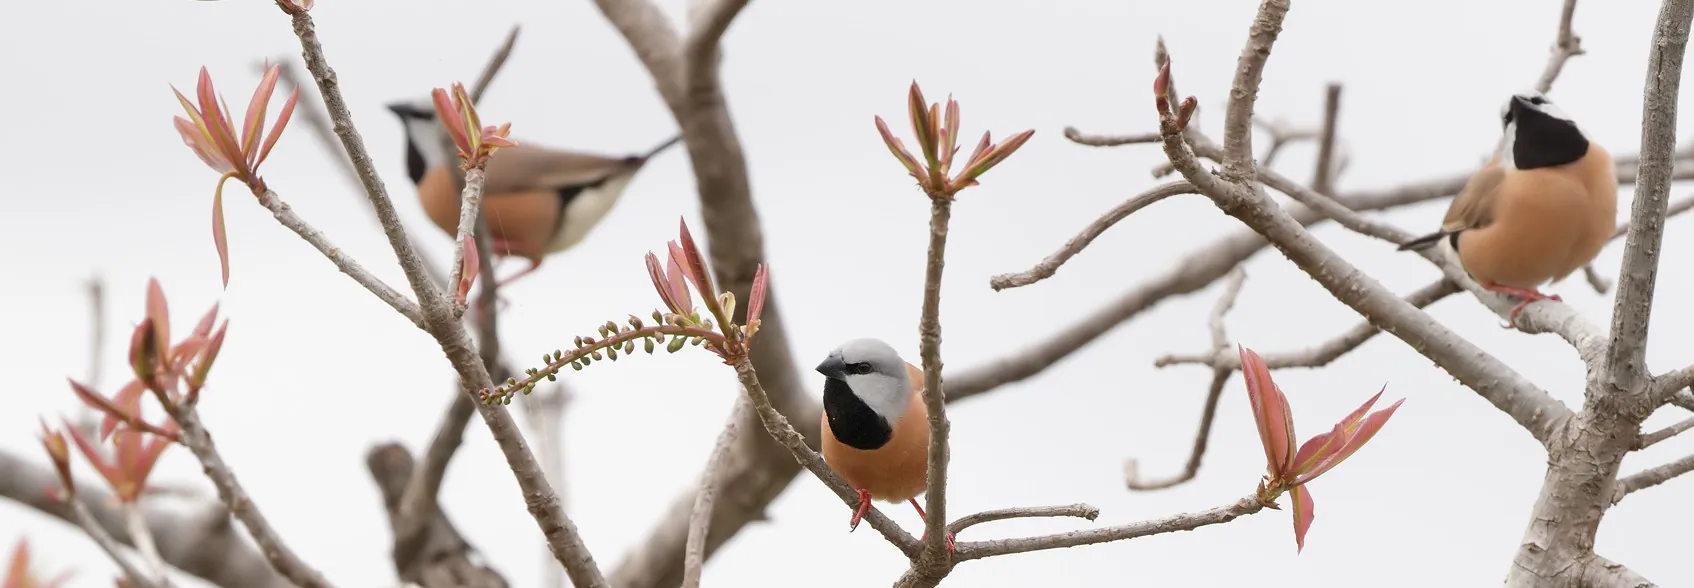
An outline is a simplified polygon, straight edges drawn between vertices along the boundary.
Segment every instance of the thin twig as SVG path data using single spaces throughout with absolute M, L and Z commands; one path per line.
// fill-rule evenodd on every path
M 69 501 L 74 520 L 84 531 L 120 569 L 128 579 L 140 588 L 169 588 L 173 587 L 167 576 L 160 575 L 157 582 L 153 576 L 145 574 L 130 561 L 116 541 L 95 518 L 81 499 L 72 494 Z
M 1071 126 L 1063 128 L 1063 135 L 1068 139 L 1079 144 L 1100 147 L 1120 146 L 1124 145 L 1156 143 L 1159 139 L 1158 133 L 1146 133 L 1127 135 L 1096 135 L 1086 134 Z
M 685 556 L 682 588 L 699 588 L 705 556 L 705 542 L 710 529 L 711 516 L 717 495 L 718 479 L 724 468 L 724 462 L 730 458 L 732 447 L 739 437 L 739 425 L 749 415 L 750 407 L 746 395 L 737 395 L 723 429 L 718 437 L 701 478 L 697 497 L 690 517 L 688 534 L 685 545 Z
M 269 190 L 258 196 L 258 202 L 273 214 L 277 220 L 319 251 L 339 269 L 420 328 L 424 327 L 424 318 L 418 305 L 387 285 L 332 243 L 317 229 L 293 212 L 292 208 L 274 192 Z
M 1641 490 L 1659 485 L 1694 470 L 1694 455 L 1689 455 L 1671 462 L 1645 470 L 1629 476 L 1621 478 L 1617 481 L 1612 499 L 1612 504 L 1616 504 L 1629 494 Z
M 214 483 L 221 501 L 229 510 L 232 516 L 241 522 L 274 569 L 301 588 L 327 588 L 331 586 L 320 573 L 302 560 L 283 542 L 236 478 L 219 453 L 209 433 L 201 422 L 194 407 L 170 402 L 163 393 L 155 391 L 181 429 L 182 442 L 199 460 L 207 477 Z
M 1543 93 L 1549 92 L 1554 82 L 1560 74 L 1565 63 L 1571 57 L 1584 54 L 1580 37 L 1574 34 L 1573 23 L 1576 0 L 1565 0 L 1562 8 L 1556 37 L 1549 60 L 1535 85 L 1536 90 Z
M 1131 459 L 1125 463 L 1126 486 L 1132 490 L 1151 490 L 1169 488 L 1191 480 L 1196 476 L 1209 442 L 1209 437 L 1223 389 L 1231 373 L 1228 369 L 1215 368 L 1190 456 L 1182 472 L 1173 477 L 1154 481 L 1144 481 L 1140 478 L 1137 460 Z M 1213 344 L 1214 355 L 1224 355 L 1229 347 L 1229 341 L 1224 320 L 1239 296 L 1246 278 L 1245 271 L 1238 267 L 1232 270 L 1224 289 L 1209 318 L 1209 328 Z
M 1190 182 L 1178 181 L 1157 186 L 1134 197 L 1114 208 L 1090 224 L 1058 250 L 1028 270 L 1021 272 L 996 275 L 990 279 L 990 287 L 997 291 L 1030 285 L 1050 277 L 1069 259 L 1082 251 L 1104 232 L 1123 219 L 1143 208 L 1171 196 L 1196 193 L 1197 189 Z
M 1195 513 L 1183 514 L 1117 526 L 1075 531 L 1032 537 L 959 543 L 957 547 L 959 561 L 965 561 L 997 556 L 1110 542 L 1178 531 L 1192 530 L 1205 526 L 1229 522 L 1243 516 L 1257 513 L 1265 507 L 1250 495 L 1231 504 Z
M 464 179 L 461 202 L 461 209 L 455 239 L 455 256 L 448 283 L 448 288 L 457 288 L 464 278 L 464 263 L 467 246 L 474 246 L 474 235 L 481 209 L 484 181 L 484 170 L 479 167 L 466 170 Z M 478 255 L 489 260 L 485 263 L 493 264 L 492 251 L 478 249 Z M 462 314 L 464 308 L 454 307 L 455 314 Z
M 1020 507 L 985 511 L 959 518 L 948 526 L 948 533 L 956 534 L 972 526 L 989 522 L 1019 518 L 1059 518 L 1063 517 L 1080 518 L 1092 521 L 1096 520 L 1100 513 L 1098 508 L 1088 504 L 1078 503 L 1069 505 L 1032 507 Z
M 1318 140 L 1320 136 L 1320 131 L 1305 129 L 1295 129 L 1283 122 L 1269 122 L 1254 116 L 1252 123 L 1262 128 L 1270 135 L 1270 144 L 1261 158 L 1258 165 L 1269 168 L 1273 165 L 1278 156 L 1286 146 L 1303 141 Z
M 1263 354 L 1262 359 L 1270 370 L 1299 367 L 1313 368 L 1326 366 L 1343 355 L 1355 349 L 1382 331 L 1367 320 L 1361 322 L 1341 335 L 1316 346 L 1299 351 Z M 1234 371 L 1240 369 L 1239 355 L 1232 353 L 1219 353 L 1215 351 L 1209 354 L 1165 355 L 1155 360 L 1154 365 L 1159 368 L 1181 364 L 1203 364 L 1214 368 Z M 1457 285 L 1445 278 L 1440 279 L 1406 296 L 1405 301 L 1417 308 L 1422 309 L 1461 290 Z
M 1642 435 L 1638 438 L 1635 448 L 1639 450 L 1647 448 L 1694 428 L 1694 418 L 1688 418 L 1659 430 Z
M 510 31 L 482 71 L 472 88 L 469 96 L 473 104 L 480 103 L 481 99 L 497 73 L 501 70 L 512 52 L 521 29 L 521 24 L 514 24 Z
M 1332 194 L 1333 190 L 1332 185 L 1336 170 L 1334 154 L 1335 150 L 1339 111 L 1342 86 L 1337 83 L 1330 83 L 1326 89 L 1323 123 L 1320 133 L 1317 160 L 1314 166 L 1313 178 L 1310 184 L 1312 191 L 1321 194 Z M 1270 167 L 1267 161 L 1264 167 Z
M 800 465 L 811 472 L 841 499 L 845 505 L 855 508 L 859 505 L 859 494 L 830 468 L 818 453 L 807 446 L 804 439 L 795 431 L 786 418 L 773 407 L 770 399 L 760 382 L 753 366 L 748 360 L 736 362 L 735 367 L 739 381 L 763 427 L 777 442 L 786 447 Z M 911 559 L 917 559 L 924 547 L 873 505 L 863 519 Z
M 153 534 L 146 522 L 145 515 L 140 506 L 137 502 L 125 502 L 123 508 L 127 527 L 136 547 L 137 552 L 148 565 L 152 573 L 150 577 L 155 578 L 162 582 L 168 582 L 168 573 L 167 568 L 154 542 Z

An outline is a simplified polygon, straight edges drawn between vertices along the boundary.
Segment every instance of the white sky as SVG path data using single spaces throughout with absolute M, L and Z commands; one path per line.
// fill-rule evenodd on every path
M 160 277 L 181 330 L 219 299 L 233 322 L 202 410 L 226 458 L 291 546 L 339 586 L 392 586 L 388 528 L 361 460 L 371 444 L 399 438 L 415 450 L 427 441 L 453 385 L 435 343 L 361 289 L 234 187 L 226 205 L 233 278 L 221 296 L 207 210 L 216 177 L 182 146 L 169 120 L 181 111 L 166 84 L 189 91 L 203 63 L 233 106 L 244 106 L 260 58 L 299 54 L 286 18 L 268 2 L 181 2 L 8 2 L 0 4 L 1 110 L 11 113 L 0 155 L 9 196 L 0 200 L 0 258 L 7 273 L 0 366 L 11 384 L 0 417 L 0 448 L 37 455 L 36 419 L 76 407 L 63 379 L 87 374 L 88 316 L 80 282 L 96 271 L 109 280 L 105 391 L 119 384 L 128 327 L 140 317 L 146 277 Z M 915 362 L 927 205 L 875 134 L 873 114 L 903 123 L 906 86 L 915 76 L 931 99 L 960 98 L 967 137 L 1038 129 L 1034 139 L 955 207 L 944 294 L 945 360 L 950 369 L 981 365 L 1084 315 L 1238 225 L 1198 197 L 1173 198 L 1121 223 L 1044 284 L 997 294 L 987 277 L 1032 265 L 1105 210 L 1151 184 L 1156 148 L 1087 149 L 1062 139 L 1065 124 L 1100 133 L 1152 130 L 1150 49 L 1162 32 L 1174 56 L 1180 90 L 1199 97 L 1204 129 L 1221 130 L 1222 103 L 1255 6 L 1250 2 L 923 2 L 868 0 L 844 3 L 754 2 L 728 33 L 723 78 L 748 159 L 772 269 L 801 367 L 849 337 L 881 336 Z M 1303 437 L 1322 431 L 1386 382 L 1385 401 L 1410 398 L 1368 449 L 1314 483 L 1317 517 L 1303 554 L 1296 555 L 1287 510 L 1193 532 L 965 564 L 949 584 L 988 587 L 1048 585 L 1058 573 L 1075 574 L 1065 585 L 1234 586 L 1478 585 L 1500 581 L 1519 542 L 1542 478 L 1543 452 L 1523 430 L 1400 342 L 1383 336 L 1327 369 L 1279 372 Z M 1122 461 L 1135 456 L 1150 476 L 1174 472 L 1184 461 L 1209 375 L 1203 367 L 1152 368 L 1159 354 L 1203 350 L 1216 288 L 1160 305 L 1041 375 L 952 409 L 951 515 L 1016 505 L 1093 503 L 1110 525 L 1224 504 L 1252 491 L 1263 464 L 1240 379 L 1231 379 L 1200 477 L 1177 490 L 1134 494 L 1122 488 Z M 588 1 L 324 2 L 313 12 L 358 124 L 403 215 L 438 260 L 450 259 L 450 239 L 428 227 L 404 177 L 399 125 L 380 105 L 473 77 L 512 22 L 525 24 L 519 46 L 482 106 L 487 121 L 512 121 L 519 140 L 611 152 L 644 149 L 676 128 L 629 48 Z M 1534 82 L 1555 32 L 1557 1 L 1377 3 L 1313 0 L 1296 3 L 1270 62 L 1257 111 L 1304 125 L 1318 122 L 1325 82 L 1345 82 L 1341 128 L 1354 160 L 1342 188 L 1380 187 L 1471 168 L 1495 143 L 1500 101 Z M 736 390 L 732 373 L 702 351 L 602 365 L 567 377 L 578 393 L 563 434 L 539 439 L 566 447 L 568 505 L 595 556 L 609 571 L 697 475 Z M 673 237 L 678 214 L 700 229 L 691 172 L 680 149 L 657 158 L 588 240 L 512 290 L 502 326 L 510 356 L 525 366 L 601 321 L 658 307 L 640 258 Z M 846 533 L 847 508 L 806 475 L 707 564 L 706 586 L 825 586 L 885 586 L 904 568 L 898 553 L 870 530 Z M 1600 142 L 1620 154 L 1638 150 L 1640 95 L 1657 2 L 1584 3 L 1576 26 L 1590 54 L 1572 60 L 1551 95 Z M 452 468 L 442 497 L 456 524 L 516 586 L 537 586 L 545 550 L 493 443 L 478 421 Z M 294 208 L 397 289 L 406 283 L 364 203 L 297 120 L 262 171 Z M 1245 292 L 1229 322 L 1232 338 L 1265 352 L 1302 348 L 1334 336 L 1359 320 L 1277 254 L 1253 257 Z M 1674 499 L 1694 488 L 1688 478 L 1634 495 L 1606 516 L 1598 548 L 1665 586 L 1694 583 L 1680 537 L 1694 513 Z M 1560 339 L 1507 331 L 1468 295 L 1436 304 L 1432 314 L 1569 403 L 1579 406 L 1583 368 Z M 113 566 L 76 530 L 0 500 L 0 548 L 27 534 L 44 569 L 82 568 L 73 587 L 108 586 Z M 1327 225 L 1319 236 L 1404 293 L 1439 276 L 1425 261 Z M 1662 304 L 1654 315 L 1653 370 L 1687 364 L 1686 307 Z M 1657 298 L 1683 301 L 1694 291 L 1681 219 L 1668 232 Z M 1611 301 L 1575 279 L 1552 288 L 1604 329 Z M 1081 520 L 984 524 L 960 537 L 972 540 L 1090 526 Z M 187 451 L 172 448 L 155 478 L 207 487 Z M 1694 445 L 1683 438 L 1626 459 L 1626 473 L 1686 454 Z M 1409 230 L 1433 226 L 1444 201 L 1387 216 Z M 1305 179 L 1313 149 L 1288 149 L 1278 167 Z M 1621 241 L 1597 261 L 1615 277 Z M 916 531 L 916 514 L 897 506 L 891 515 Z M 1651 429 L 1684 417 L 1670 410 L 1648 421 Z

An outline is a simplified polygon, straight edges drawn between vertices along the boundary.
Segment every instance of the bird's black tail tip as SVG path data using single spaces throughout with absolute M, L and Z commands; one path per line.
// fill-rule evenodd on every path
M 1441 238 L 1448 233 L 1440 231 L 1413 239 L 1397 247 L 1397 251 L 1420 250 L 1427 248 L 1438 242 Z

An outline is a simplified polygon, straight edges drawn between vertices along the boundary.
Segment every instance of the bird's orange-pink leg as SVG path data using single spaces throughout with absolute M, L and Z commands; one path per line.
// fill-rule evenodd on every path
M 915 497 L 908 499 L 910 504 L 916 509 L 920 516 L 926 523 L 926 532 L 920 538 L 921 542 L 927 535 L 927 515 L 920 505 L 916 502 Z M 947 548 L 950 554 L 954 553 L 954 535 L 949 533 L 946 539 Z
M 850 521 L 850 532 L 854 531 L 862 519 L 869 511 L 871 504 L 871 496 L 868 490 L 862 489 L 858 489 L 859 506 Z
M 1502 326 L 1506 328 L 1513 328 L 1520 312 L 1530 303 L 1541 300 L 1563 301 L 1558 294 L 1545 294 L 1535 290 L 1497 284 L 1484 284 L 1485 290 L 1503 293 L 1519 298 L 1521 302 L 1512 308 L 1509 314 L 1509 323 Z

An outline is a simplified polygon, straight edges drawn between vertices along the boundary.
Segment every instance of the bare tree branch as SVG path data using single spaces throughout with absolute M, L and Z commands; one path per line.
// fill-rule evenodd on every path
M 480 103 L 481 99 L 494 78 L 501 70 L 514 48 L 518 36 L 521 31 L 521 24 L 514 24 L 510 31 L 483 69 L 471 90 L 469 96 L 473 104 Z
M 202 465 L 205 474 L 217 489 L 219 497 L 232 516 L 242 523 L 274 569 L 300 588 L 331 588 L 319 571 L 304 562 L 283 542 L 236 478 L 229 466 L 223 461 L 209 433 L 199 419 L 196 409 L 191 405 L 182 405 L 172 402 L 161 392 L 156 392 L 171 417 L 181 428 L 181 443 L 191 451 Z
M 472 350 L 469 335 L 454 315 L 441 289 L 431 282 L 397 215 L 341 95 L 336 75 L 326 62 L 309 13 L 284 8 L 292 17 L 294 31 L 301 42 L 304 60 L 318 86 L 338 135 L 358 174 L 393 250 L 423 310 L 425 329 L 435 338 L 460 378 L 461 391 L 467 396 L 492 386 L 488 370 Z M 479 403 L 475 406 L 492 433 L 520 487 L 525 502 L 552 551 L 579 588 L 602 588 L 608 585 L 574 525 L 558 503 L 552 489 L 527 446 L 518 427 L 504 407 Z
M 1333 194 L 1332 183 L 1336 174 L 1335 149 L 1342 86 L 1336 82 L 1327 85 L 1322 129 L 1320 133 L 1317 160 L 1314 166 L 1313 178 L 1310 184 L 1313 191 L 1319 194 Z M 1263 167 L 1271 167 L 1268 160 Z
M 1263 354 L 1262 359 L 1270 370 L 1296 367 L 1313 368 L 1325 366 L 1358 347 L 1382 331 L 1367 320 L 1356 325 L 1340 336 L 1329 340 L 1322 344 L 1299 351 Z M 1166 355 L 1155 360 L 1154 365 L 1160 367 L 1183 364 L 1200 364 L 1233 372 L 1240 369 L 1239 354 L 1220 352 L 1215 349 L 1210 354 Z M 1460 291 L 1459 287 L 1444 277 L 1410 294 L 1403 299 L 1415 308 L 1422 309 L 1444 298 Z
M 1689 418 L 1659 430 L 1639 436 L 1635 448 L 1639 450 L 1646 448 L 1669 439 L 1690 429 L 1694 429 L 1694 418 Z
M 293 212 L 292 208 L 274 192 L 268 190 L 258 197 L 258 202 L 273 214 L 280 223 L 294 232 L 320 252 L 343 272 L 420 328 L 424 326 L 423 315 L 418 305 L 390 287 L 329 241 L 322 233 Z
M 396 541 L 392 557 L 400 580 L 426 588 L 509 588 L 506 580 L 496 571 L 475 561 L 476 549 L 460 535 L 446 514 L 437 510 L 428 522 L 429 530 L 418 537 L 413 545 Z M 384 443 L 372 448 L 366 455 L 366 467 L 379 489 L 391 527 L 398 527 L 399 508 L 403 495 L 414 476 L 414 462 L 410 453 L 398 443 Z M 555 569 L 559 567 L 556 562 L 552 562 Z
M 1611 503 L 1616 504 L 1629 494 L 1641 490 L 1659 485 L 1694 470 L 1694 454 L 1622 478 L 1617 481 Z
M 1079 503 L 1070 505 L 1037 507 L 1019 507 L 986 511 L 959 518 L 947 527 L 949 534 L 957 534 L 965 529 L 982 523 L 1019 518 L 1053 518 L 1066 517 L 1081 518 L 1091 521 L 1096 520 L 1100 513 L 1099 508 L 1086 504 Z
M 560 441 L 563 437 L 563 425 L 566 409 L 575 396 L 562 380 L 547 389 L 534 392 L 524 404 L 526 423 L 533 434 L 540 439 L 539 459 L 549 482 L 556 490 L 560 504 L 568 509 L 568 501 L 565 494 L 564 461 Z M 543 588 L 566 588 L 568 584 L 561 568 L 549 553 L 543 553 Z M 509 369 L 496 362 L 490 369 L 495 381 L 504 381 L 502 374 L 509 374 Z M 479 336 L 479 341 L 497 341 L 493 335 L 486 333 Z M 489 362 L 490 352 L 484 351 L 483 355 L 485 363 Z M 492 305 L 493 301 L 491 296 L 481 304 Z M 497 350 L 492 356 L 498 356 Z
M 1125 463 L 1126 486 L 1132 490 L 1152 490 L 1173 487 L 1191 480 L 1196 476 L 1209 441 L 1209 436 L 1221 396 L 1231 372 L 1222 368 L 1213 370 L 1213 375 L 1190 456 L 1182 472 L 1172 477 L 1154 481 L 1143 481 L 1139 475 L 1138 462 L 1132 458 Z M 1231 272 L 1223 292 L 1210 315 L 1209 324 L 1213 345 L 1214 354 L 1221 355 L 1228 350 L 1229 342 L 1224 320 L 1229 311 L 1233 308 L 1246 279 L 1245 271 L 1238 267 Z
M 1085 248 L 1104 232 L 1122 219 L 1147 206 L 1175 195 L 1197 193 L 1197 188 L 1185 181 L 1176 181 L 1157 186 L 1134 197 L 1109 211 L 1103 216 L 1090 224 L 1058 250 L 1030 269 L 1022 272 L 997 275 L 989 279 L 990 287 L 996 291 L 1030 285 L 1052 276 L 1060 266 Z
M 1163 518 L 1116 526 L 1074 531 L 1034 537 L 982 541 L 960 542 L 957 548 L 959 561 L 966 561 L 1004 555 L 1103 543 L 1171 532 L 1193 530 L 1200 527 L 1230 522 L 1242 516 L 1256 513 L 1264 508 L 1254 497 L 1248 496 L 1228 505 L 1190 514 L 1181 514 Z
M 1535 84 L 1535 90 L 1544 93 L 1550 92 L 1553 83 L 1561 72 L 1564 64 L 1571 57 L 1584 54 L 1580 37 L 1574 34 L 1572 25 L 1576 6 L 1576 0 L 1565 0 L 1561 12 L 1557 34 L 1550 58 L 1543 72 Z
M 70 502 L 70 508 L 75 522 L 120 569 L 127 579 L 140 588 L 170 588 L 174 586 L 164 574 L 163 570 L 157 570 L 158 576 L 149 575 L 142 572 L 125 555 L 115 539 L 103 528 L 79 497 L 72 495 Z M 153 581 L 156 576 L 160 581 Z
M 1689 21 L 1694 18 L 1694 2 L 1683 0 L 1665 0 L 1659 17 L 1644 95 L 1639 171 L 1617 291 L 1605 366 L 1608 382 L 1614 391 L 1631 394 L 1644 393 L 1650 375 L 1645 365 L 1645 349 L 1668 202 L 1676 140 L 1677 104 L 1684 55 L 1689 35 Z M 1561 25 L 1561 33 L 1568 31 L 1568 26 Z
M 1086 134 L 1071 126 L 1063 128 L 1063 136 L 1072 141 L 1084 145 L 1100 147 L 1108 147 L 1125 145 L 1154 143 L 1159 141 L 1159 135 L 1153 132 L 1127 135 L 1098 135 Z
M 180 571 L 224 588 L 293 588 L 293 584 L 275 572 L 261 554 L 245 541 L 230 523 L 229 514 L 222 504 L 215 501 L 191 500 L 193 515 L 154 509 L 147 509 L 148 527 L 154 531 L 156 546 L 164 560 Z M 47 491 L 58 486 L 57 475 L 48 465 L 32 462 L 12 453 L 0 451 L 0 495 L 74 525 L 80 523 L 69 507 Z M 121 543 L 134 546 L 121 512 L 114 506 L 116 500 L 98 484 L 77 480 L 78 494 L 93 518 L 105 532 Z
M 952 202 L 952 194 L 930 194 L 931 205 L 930 229 L 919 331 L 921 361 L 924 377 L 923 397 L 930 429 L 927 465 L 924 553 L 912 564 L 912 571 L 937 584 L 951 569 L 951 539 L 946 533 L 946 504 L 947 476 L 950 453 L 949 441 L 950 423 L 945 414 L 945 392 L 941 373 L 943 366 L 941 352 L 940 295 Z
M 1581 584 L 1593 588 L 1655 588 L 1657 585 L 1624 565 L 1613 562 L 1596 554 L 1587 558 L 1581 565 Z
M 689 529 L 686 544 L 682 588 L 699 588 L 705 556 L 705 544 L 717 491 L 718 479 L 724 469 L 724 462 L 731 458 L 731 449 L 739 434 L 739 426 L 747 417 L 751 409 L 746 396 L 737 395 L 731 412 L 708 460 L 707 466 L 701 477 L 700 486 L 692 514 L 689 521 Z

